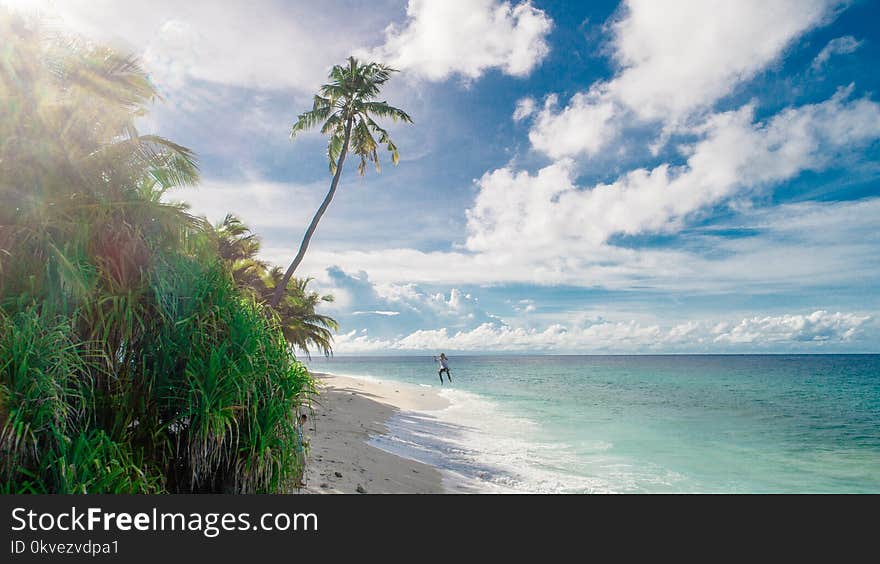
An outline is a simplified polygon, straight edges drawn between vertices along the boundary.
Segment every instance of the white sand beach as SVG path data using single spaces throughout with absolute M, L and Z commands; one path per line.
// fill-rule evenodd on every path
M 449 401 L 439 395 L 437 390 L 409 385 L 369 380 L 320 373 L 315 375 L 319 380 L 320 394 L 314 407 L 314 414 L 307 426 L 306 433 L 310 448 L 304 487 L 300 493 L 441 493 L 460 490 L 449 483 L 439 469 L 386 452 L 368 443 L 370 438 L 387 433 L 385 422 L 395 413 L 401 411 L 430 412 L 446 408 Z

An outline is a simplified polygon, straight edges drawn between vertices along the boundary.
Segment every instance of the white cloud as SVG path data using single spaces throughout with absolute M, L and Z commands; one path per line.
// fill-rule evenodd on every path
M 64 24 L 89 37 L 118 46 L 143 56 L 146 66 L 159 86 L 181 92 L 193 79 L 233 86 L 260 89 L 290 88 L 304 92 L 312 92 L 323 82 L 330 67 L 342 61 L 357 47 L 368 44 L 387 22 L 382 9 L 360 10 L 354 18 L 345 6 L 331 4 L 263 2 L 258 5 L 242 2 L 218 3 L 212 0 L 155 0 L 145 3 L 119 2 L 115 0 L 30 0 L 16 4 L 61 18 Z
M 848 343 L 859 337 L 870 316 L 851 313 L 831 313 L 821 310 L 810 313 L 746 318 L 736 322 L 709 320 L 691 321 L 665 328 L 655 324 L 642 324 L 634 321 L 626 322 L 599 321 L 569 328 L 556 323 L 543 329 L 517 328 L 501 323 L 484 323 L 472 329 L 452 332 L 447 329 L 418 330 L 398 339 L 371 338 L 366 334 L 354 331 L 338 336 L 335 345 L 337 353 L 348 354 L 387 351 L 497 351 L 518 352 L 535 351 L 558 352 L 596 352 L 736 350 L 736 345 L 748 345 L 766 349 L 773 346 L 802 347 L 810 343 L 814 346 L 833 343 Z
M 867 99 L 849 100 L 846 88 L 825 102 L 784 110 L 765 122 L 754 122 L 752 106 L 714 115 L 694 131 L 704 137 L 688 149 L 687 165 L 678 168 L 665 163 L 652 169 L 635 169 L 613 182 L 583 189 L 575 185 L 575 168 L 571 160 L 560 160 L 538 171 L 535 175 L 505 167 L 486 174 L 478 181 L 479 192 L 472 208 L 467 212 L 469 233 L 466 249 L 503 255 L 513 253 L 570 258 L 587 256 L 613 236 L 677 231 L 688 219 L 710 207 L 738 197 L 748 197 L 752 191 L 788 180 L 806 170 L 823 170 L 833 163 L 836 156 L 880 137 L 880 105 Z
M 407 7 L 407 17 L 403 25 L 392 25 L 387 28 L 384 45 L 372 52 L 373 56 L 393 66 L 429 80 L 439 81 L 456 74 L 469 79 L 478 78 L 489 69 L 497 68 L 510 75 L 525 76 L 545 57 L 549 50 L 546 37 L 552 26 L 552 20 L 541 10 L 526 2 L 513 3 L 494 0 L 410 0 Z
M 388 317 L 392 317 L 400 315 L 400 312 L 396 311 L 387 311 L 375 310 L 373 311 L 356 311 L 352 312 L 352 315 L 371 315 L 369 314 L 384 316 Z
M 614 23 L 614 59 L 622 70 L 609 86 L 615 97 L 641 117 L 652 119 L 683 116 L 695 109 L 704 108 L 731 92 L 735 85 L 750 78 L 778 58 L 792 41 L 827 18 L 832 7 L 841 3 L 835 0 L 742 0 L 735 2 L 721 0 L 694 2 L 687 0 L 659 2 L 652 0 L 628 0 L 623 18 Z
M 611 80 L 594 83 L 587 92 L 576 94 L 562 111 L 547 108 L 535 123 L 530 137 L 535 148 L 555 158 L 595 153 L 609 142 L 635 118 L 644 122 L 663 122 L 667 130 L 678 126 L 695 113 L 709 110 L 713 104 L 778 59 L 787 47 L 806 31 L 825 22 L 841 2 L 833 0 L 745 0 L 734 2 L 723 0 L 687 1 L 628 0 L 612 24 L 611 55 L 619 70 Z
M 806 202 L 750 211 L 747 217 L 739 217 L 717 225 L 716 229 L 747 229 L 753 236 L 732 239 L 712 235 L 711 230 L 695 239 L 721 257 L 711 259 L 695 256 L 689 261 L 690 270 L 683 273 L 681 286 L 686 288 L 691 277 L 700 284 L 729 291 L 770 292 L 777 294 L 810 286 L 840 288 L 832 295 L 841 296 L 846 288 L 871 288 L 880 277 L 880 263 L 876 258 L 880 236 L 875 224 L 880 213 L 880 198 L 870 198 L 848 202 Z M 856 289 L 856 295 L 863 295 Z
M 820 52 L 814 59 L 812 65 L 813 69 L 818 70 L 829 60 L 832 55 L 840 55 L 853 53 L 863 44 L 852 36 L 843 36 L 831 40 Z
M 526 97 L 517 101 L 515 110 L 512 116 L 512 119 L 517 122 L 521 121 L 532 115 L 536 108 L 536 101 L 530 97 Z
M 314 280 L 321 291 L 343 296 L 343 303 L 334 302 L 322 308 L 338 319 L 343 327 L 356 326 L 373 331 L 377 330 L 397 334 L 408 329 L 426 326 L 444 326 L 454 328 L 462 328 L 497 319 L 483 310 L 475 296 L 454 287 L 447 292 L 428 292 L 413 284 L 375 283 L 363 272 L 350 274 L 337 267 L 330 267 Z M 393 318 L 393 323 L 388 323 L 389 318 Z M 348 316 L 358 316 L 354 320 Z
M 793 342 L 820 342 L 849 341 L 856 335 L 859 329 L 871 316 L 816 311 L 808 315 L 794 315 L 755 317 L 744 319 L 731 327 L 723 326 L 716 329 L 718 333 L 714 342 L 742 343 Z
M 539 112 L 529 133 L 529 138 L 533 147 L 553 158 L 557 159 L 582 153 L 593 155 L 614 138 L 617 128 L 608 126 L 617 111 L 615 103 L 603 92 L 595 88 L 589 92 L 575 94 L 564 109 L 557 111 L 558 99 L 555 95 L 548 96 L 544 108 Z
M 566 230 L 575 229 L 580 233 L 581 226 L 564 226 L 556 213 L 565 208 L 560 203 L 561 195 L 577 191 L 573 183 L 573 164 L 569 161 L 562 161 L 541 169 L 534 176 L 524 171 L 518 172 L 506 167 L 486 174 L 477 182 L 479 190 L 472 208 L 467 211 L 469 235 L 466 244 L 467 250 L 480 252 L 491 251 L 513 253 L 528 252 L 552 247 L 567 237 Z
M 210 221 L 215 223 L 220 221 L 231 211 L 255 232 L 263 232 L 268 229 L 307 225 L 324 195 L 326 188 L 324 181 L 308 185 L 300 185 L 268 181 L 253 175 L 240 181 L 221 180 L 209 178 L 203 179 L 197 187 L 183 190 L 174 190 L 166 194 L 164 200 L 185 202 L 189 204 L 193 213 L 206 216 Z
M 556 255 L 517 249 L 518 240 L 505 252 L 495 249 L 484 252 L 424 252 L 413 249 L 388 249 L 370 252 L 327 252 L 317 248 L 307 256 L 302 273 L 319 276 L 326 264 L 340 264 L 350 271 L 369 270 L 371 280 L 381 287 L 408 288 L 410 284 L 400 285 L 401 280 L 429 284 L 513 284 L 564 285 L 625 290 L 637 288 L 666 291 L 703 293 L 728 292 L 753 294 L 850 285 L 872 285 L 880 276 L 880 264 L 876 259 L 880 237 L 875 220 L 880 214 L 880 198 L 869 198 L 861 201 L 792 204 L 754 210 L 692 233 L 687 242 L 695 248 L 624 248 L 601 243 L 587 252 L 573 253 L 568 241 Z M 743 230 L 751 234 L 746 237 L 732 238 L 715 234 L 716 229 L 723 231 Z M 373 302 L 356 299 L 360 307 Z

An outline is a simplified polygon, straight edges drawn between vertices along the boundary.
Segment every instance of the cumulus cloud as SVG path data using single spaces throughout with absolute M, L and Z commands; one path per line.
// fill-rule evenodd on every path
M 555 324 L 542 329 L 512 327 L 503 323 L 484 323 L 469 330 L 451 331 L 446 328 L 418 330 L 398 339 L 376 338 L 354 331 L 338 336 L 335 349 L 341 353 L 364 353 L 384 351 L 429 351 L 566 352 L 599 352 L 736 350 L 736 345 L 749 345 L 767 348 L 780 345 L 799 346 L 810 343 L 815 346 L 830 343 L 846 343 L 858 338 L 870 316 L 850 313 L 819 311 L 810 313 L 746 318 L 733 323 L 708 320 L 692 321 L 668 327 L 631 321 L 621 322 L 599 321 L 576 327 Z
M 769 185 L 791 179 L 805 170 L 825 170 L 839 154 L 880 137 L 880 105 L 867 99 L 849 100 L 846 88 L 825 102 L 784 110 L 766 122 L 754 122 L 754 108 L 748 105 L 738 110 L 714 115 L 694 131 L 703 137 L 685 150 L 689 153 L 686 166 L 676 167 L 665 163 L 652 169 L 636 169 L 610 183 L 583 189 L 575 185 L 575 168 L 572 160 L 560 160 L 532 174 L 505 167 L 486 174 L 478 181 L 479 191 L 473 207 L 467 212 L 469 233 L 466 246 L 470 251 L 502 253 L 516 252 L 574 258 L 590 253 L 613 236 L 677 231 L 687 219 L 712 206 Z
M 852 36 L 843 36 L 831 40 L 820 52 L 813 60 L 812 65 L 814 71 L 822 68 L 833 55 L 841 55 L 853 53 L 863 44 Z
M 608 126 L 617 111 L 615 104 L 602 90 L 598 88 L 588 92 L 575 94 L 565 108 L 558 110 L 558 98 L 555 94 L 547 97 L 544 107 L 537 115 L 528 136 L 533 147 L 553 158 L 558 159 L 583 153 L 593 155 L 613 139 L 617 133 L 616 129 Z
M 535 148 L 555 158 L 595 153 L 615 137 L 633 118 L 646 122 L 663 122 L 668 129 L 684 122 L 693 114 L 710 109 L 714 103 L 778 59 L 788 46 L 806 31 L 826 21 L 841 2 L 834 0 L 746 0 L 735 2 L 720 0 L 696 2 L 685 0 L 658 2 L 651 0 L 627 0 L 610 27 L 612 34 L 610 45 L 611 56 L 618 69 L 613 79 L 595 83 L 585 92 L 575 94 L 563 109 L 546 108 L 535 122 L 530 138 Z
M 552 26 L 552 21 L 546 13 L 527 2 L 512 3 L 495 0 L 410 0 L 407 7 L 407 16 L 403 25 L 391 25 L 386 30 L 385 44 L 372 52 L 373 56 L 395 67 L 432 81 L 440 81 L 456 74 L 468 79 L 476 79 L 489 69 L 496 68 L 509 75 L 524 76 L 540 63 L 550 50 L 545 38 Z
M 655 119 L 670 115 L 677 117 L 710 104 L 731 92 L 738 83 L 750 78 L 778 58 L 794 39 L 826 19 L 831 9 L 840 2 L 833 0 L 749 0 L 734 2 L 719 0 L 694 3 L 687 0 L 660 3 L 650 0 L 630 0 L 626 5 L 623 18 L 614 23 L 614 59 L 622 70 L 608 86 L 616 98 L 641 117 Z
M 823 342 L 838 341 L 849 341 L 856 335 L 859 328 L 871 317 L 853 314 L 831 313 L 824 311 L 816 311 L 808 315 L 794 315 L 755 317 L 744 319 L 730 327 L 723 325 L 717 328 L 715 342 L 744 343 L 807 341 Z

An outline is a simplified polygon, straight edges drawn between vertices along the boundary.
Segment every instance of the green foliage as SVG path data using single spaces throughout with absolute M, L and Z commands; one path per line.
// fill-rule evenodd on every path
M 286 340 L 295 348 L 308 355 L 316 349 L 328 357 L 332 353 L 333 332 L 339 329 L 335 319 L 315 312 L 321 304 L 334 301 L 333 295 L 322 295 L 307 288 L 312 279 L 295 279 L 285 287 L 283 299 L 274 309 Z M 278 267 L 270 268 L 268 264 L 257 258 L 260 248 L 260 240 L 234 215 L 228 214 L 223 221 L 214 227 L 214 234 L 221 257 L 238 285 L 250 291 L 258 301 L 269 302 L 283 276 Z
M 285 492 L 303 471 L 295 457 L 297 443 L 296 414 L 314 393 L 311 376 L 293 356 L 278 318 L 238 285 L 219 252 L 211 225 L 160 199 L 165 190 L 197 181 L 196 161 L 190 150 L 158 137 L 138 135 L 133 124 L 157 94 L 135 61 L 101 48 L 46 35 L 34 24 L 0 12 L 0 105 L 0 353 L 0 493 Z

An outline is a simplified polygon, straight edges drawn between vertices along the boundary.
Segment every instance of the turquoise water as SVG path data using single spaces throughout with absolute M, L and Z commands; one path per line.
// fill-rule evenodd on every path
M 388 436 L 373 438 L 378 447 L 442 467 L 485 490 L 569 493 L 602 492 L 809 492 L 880 493 L 880 355 L 696 356 L 450 356 L 454 384 L 441 389 L 452 405 L 444 411 L 427 414 L 401 414 L 391 421 Z M 338 357 L 309 361 L 312 370 L 383 379 L 441 388 L 431 357 Z

